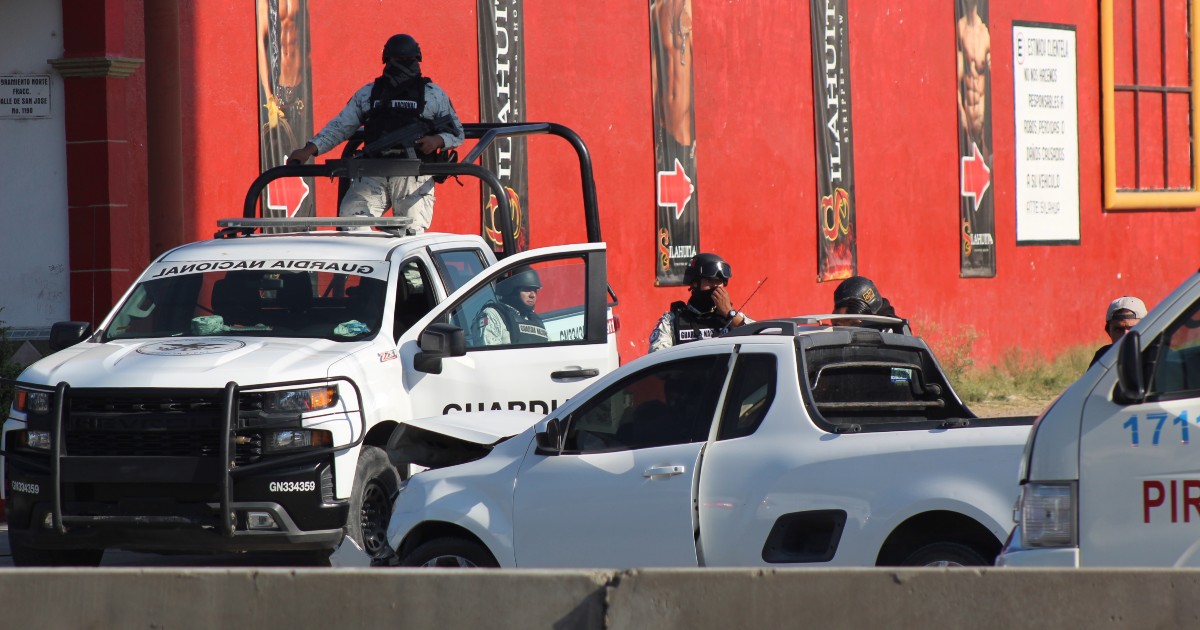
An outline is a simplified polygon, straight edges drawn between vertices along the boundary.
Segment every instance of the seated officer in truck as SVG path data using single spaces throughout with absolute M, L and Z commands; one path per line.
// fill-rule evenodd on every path
M 476 335 L 486 345 L 523 345 L 549 342 L 549 337 L 544 323 L 535 310 L 538 292 L 542 287 L 538 273 L 531 268 L 525 267 L 515 271 L 512 275 L 499 281 L 496 286 L 497 301 L 490 302 L 482 308 L 475 322 Z

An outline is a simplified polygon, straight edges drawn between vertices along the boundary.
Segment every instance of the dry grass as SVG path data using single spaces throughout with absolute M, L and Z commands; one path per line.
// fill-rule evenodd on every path
M 985 367 L 977 366 L 972 354 L 973 343 L 979 334 L 970 326 L 960 326 L 955 331 L 948 332 L 936 326 L 922 325 L 923 335 L 930 344 L 956 392 L 978 416 L 1015 415 L 1037 415 L 1067 387 L 1086 371 L 1095 348 L 1081 346 L 1071 348 L 1052 359 L 1047 359 L 1038 353 L 1015 347 L 1006 352 L 996 365 Z
M 1073 347 L 1050 361 L 1035 353 L 1026 351 L 1018 347 L 1008 351 L 998 364 L 986 369 L 973 369 L 961 374 L 958 380 L 952 382 L 961 397 L 968 403 L 994 401 L 999 402 L 1026 399 L 1051 400 L 1086 371 L 1095 348 Z

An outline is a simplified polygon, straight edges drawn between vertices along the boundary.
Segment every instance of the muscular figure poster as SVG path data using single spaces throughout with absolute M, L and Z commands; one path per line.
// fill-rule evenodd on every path
M 656 188 L 656 286 L 683 285 L 683 272 L 693 255 L 699 252 L 699 233 L 696 176 L 696 150 L 694 113 L 692 15 L 691 0 L 649 0 L 650 22 L 653 128 L 655 144 Z
M 522 0 L 478 0 L 480 116 L 481 122 L 517 123 L 526 121 L 525 99 L 524 40 L 523 28 L 524 16 Z M 506 190 L 512 213 L 511 222 L 518 251 L 528 250 L 530 241 L 528 186 L 528 162 L 525 136 L 498 138 L 483 155 L 483 166 L 497 174 Z M 503 238 L 497 228 L 499 222 L 494 215 L 498 205 L 493 192 L 485 186 L 482 191 L 484 235 L 498 252 L 502 248 Z
M 990 96 L 990 37 L 988 19 L 988 0 L 956 0 L 957 83 L 960 181 L 960 276 L 965 277 L 992 277 L 996 276 L 994 201 L 992 186 L 992 138 Z
M 818 224 L 817 281 L 844 279 L 856 274 L 856 199 L 854 169 L 847 0 L 814 0 L 810 3 L 812 28 L 815 130 L 817 151 Z
M 284 165 L 289 153 L 302 145 L 312 136 L 311 89 L 311 68 L 309 60 L 309 38 L 307 0 L 256 0 L 259 92 L 260 156 L 262 170 Z M 315 216 L 312 178 L 283 178 L 271 183 L 263 194 L 263 217 Z

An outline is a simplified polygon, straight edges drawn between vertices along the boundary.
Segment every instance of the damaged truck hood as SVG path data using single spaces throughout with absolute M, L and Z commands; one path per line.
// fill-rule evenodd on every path
M 480 459 L 486 455 L 498 444 L 533 427 L 544 416 L 536 413 L 517 411 L 486 411 L 470 413 L 456 413 L 406 421 L 397 427 L 388 441 L 387 450 L 394 463 L 411 463 L 431 469 L 456 465 Z

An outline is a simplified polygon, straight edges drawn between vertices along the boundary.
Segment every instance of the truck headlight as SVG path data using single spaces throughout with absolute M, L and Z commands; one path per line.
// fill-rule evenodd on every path
M 324 430 L 300 429 L 287 429 L 270 432 L 264 435 L 263 453 L 275 453 L 315 447 L 327 447 L 332 445 L 332 435 L 330 431 Z
M 50 433 L 46 431 L 16 430 L 7 433 L 7 439 L 12 442 L 7 447 L 19 449 L 23 448 L 49 451 L 51 447 Z
M 319 410 L 328 408 L 338 403 L 337 387 L 332 385 L 304 389 L 268 392 L 262 392 L 262 408 L 264 412 L 273 413 L 293 413 Z
M 16 388 L 12 406 L 15 411 L 36 414 L 48 414 L 52 407 L 52 402 L 53 394 L 49 392 L 25 389 L 26 388 Z
M 1068 547 L 1076 545 L 1077 485 L 1073 482 L 1054 482 L 1044 483 L 1030 482 L 1023 485 L 1020 503 L 1019 523 L 1021 530 L 1021 545 L 1025 548 Z

